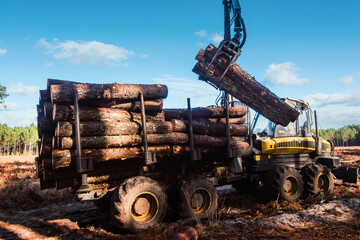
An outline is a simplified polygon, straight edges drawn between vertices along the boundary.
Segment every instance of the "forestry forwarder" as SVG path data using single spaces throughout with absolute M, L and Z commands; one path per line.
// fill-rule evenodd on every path
M 48 81 L 48 88 L 39 92 L 43 93 L 38 111 L 40 117 L 53 125 L 39 124 L 41 132 L 49 134 L 51 140 L 47 143 L 43 134 L 39 158 L 37 160 L 37 168 L 41 189 L 72 187 L 81 201 L 93 200 L 100 209 L 109 212 L 113 223 L 117 226 L 134 230 L 149 228 L 161 222 L 169 209 L 183 218 L 208 218 L 217 214 L 217 192 L 215 186 L 232 184 L 235 188 L 243 189 L 248 182 L 255 183 L 264 182 L 272 192 L 287 200 L 295 200 L 300 197 L 305 189 L 308 194 L 330 194 L 334 187 L 333 173 L 347 181 L 358 182 L 358 168 L 339 167 L 339 159 L 333 156 L 333 145 L 328 141 L 322 140 L 316 130 L 316 137 L 312 136 L 310 110 L 308 104 L 295 99 L 281 99 L 256 81 L 235 63 L 246 40 L 245 26 L 240 14 L 240 6 L 238 0 L 224 0 L 225 18 L 225 39 L 221 44 L 218 51 L 212 44 L 204 51 L 200 51 L 197 57 L 198 62 L 194 69 L 205 81 L 223 90 L 222 106 L 220 120 L 226 119 L 226 134 L 221 132 L 221 138 L 226 135 L 226 146 L 210 149 L 214 146 L 194 145 L 193 110 L 188 98 L 188 109 L 182 112 L 187 116 L 180 117 L 185 126 L 187 139 L 180 148 L 170 141 L 164 142 L 166 146 L 157 152 L 148 150 L 147 125 L 144 98 L 144 93 L 149 86 L 136 86 L 131 95 L 122 84 L 78 84 L 73 82 L 54 80 Z M 90 104 L 100 104 L 104 101 L 129 100 L 132 107 L 137 107 L 130 101 L 138 101 L 140 110 L 137 116 L 136 127 L 130 128 L 141 132 L 141 141 L 136 146 L 135 152 L 127 151 L 128 145 L 106 149 L 102 146 L 91 146 L 95 149 L 86 149 L 81 139 L 82 130 L 91 123 L 80 118 L 83 114 L 80 105 L 86 101 Z M 250 147 L 245 142 L 246 148 L 230 144 L 230 132 L 229 107 L 235 103 L 229 100 L 228 93 L 272 121 L 267 130 L 253 136 L 251 128 L 247 137 Z M 66 135 L 60 134 L 60 126 L 66 126 L 70 132 L 68 136 L 76 149 L 62 149 L 57 140 Z M 108 120 L 110 107 L 102 109 L 102 117 L 94 123 L 107 126 L 102 121 Z M 55 120 L 57 108 L 61 108 L 61 103 L 74 106 L 63 105 L 63 109 L 67 109 Z M 229 26 L 235 23 L 235 37 L 231 39 Z M 161 98 L 167 98 L 167 86 L 155 85 L 165 90 Z M 84 105 L 85 112 L 92 109 L 96 112 L 100 109 Z M 89 135 L 103 140 L 107 135 L 97 134 Z M 60 105 L 53 104 L 54 96 L 58 98 Z M 98 131 L 111 130 L 115 129 L 101 127 Z M 131 119 L 134 115 L 130 112 L 126 115 Z M 221 120 L 221 131 L 225 128 Z M 114 137 L 121 137 L 120 132 Z M 48 114 L 52 120 L 47 121 Z M 165 119 L 159 122 L 165 124 Z M 222 139 L 221 146 L 225 145 Z M 317 118 L 315 124 L 317 130 Z
M 358 183 L 359 179 L 359 168 L 341 167 L 339 158 L 334 155 L 334 146 L 332 142 L 324 139 L 319 136 L 317 117 L 316 111 L 314 112 L 316 136 L 313 136 L 311 128 L 313 124 L 312 112 L 307 102 L 289 98 L 279 99 L 266 88 L 257 82 L 234 63 L 240 55 L 246 40 L 246 30 L 243 18 L 241 16 L 241 8 L 238 0 L 224 0 L 225 29 L 224 34 L 224 39 L 217 50 L 211 44 L 204 53 L 202 49 L 196 58 L 199 62 L 195 67 L 193 71 L 200 75 L 199 80 L 205 81 L 211 85 L 222 90 L 221 105 L 226 107 L 235 105 L 231 100 L 233 96 L 257 111 L 252 125 L 249 121 L 249 132 L 250 152 L 241 152 L 234 158 L 233 171 L 234 176 L 228 177 L 226 181 L 232 182 L 233 187 L 240 190 L 250 183 L 262 182 L 283 200 L 295 200 L 301 197 L 304 191 L 304 196 L 319 194 L 328 196 L 333 192 L 335 179 L 334 174 L 337 178 L 347 182 Z M 258 135 L 253 135 L 252 131 L 255 127 L 261 113 L 270 120 L 267 128 Z M 230 28 L 233 23 L 235 35 L 231 38 Z M 237 79 L 231 79 L 236 73 L 236 69 L 240 73 Z M 227 153 L 235 151 L 228 145 Z M 237 81 L 239 85 L 229 85 Z M 268 105 L 269 103 L 273 108 L 273 112 Z M 215 183 L 220 180 L 214 178 Z M 241 179 L 236 182 L 236 178 Z

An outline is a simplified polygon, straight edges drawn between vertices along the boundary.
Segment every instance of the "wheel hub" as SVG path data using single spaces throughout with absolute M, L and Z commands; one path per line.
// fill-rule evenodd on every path
M 210 194 L 207 190 L 203 188 L 199 188 L 193 193 L 189 201 L 191 201 L 189 203 L 191 207 L 194 214 L 201 214 L 205 212 L 210 208 L 211 204 L 211 198 Z
M 203 198 L 201 194 L 197 192 L 196 192 L 193 196 L 191 200 L 191 204 L 192 208 L 196 208 L 195 209 L 200 207 L 203 203 Z
M 328 191 L 330 184 L 330 182 L 327 176 L 323 174 L 323 175 L 320 176 L 318 182 L 318 186 L 321 192 L 325 192 Z
M 284 182 L 283 186 L 285 193 L 289 196 L 291 196 L 297 193 L 299 187 L 297 179 L 293 176 L 289 176 Z
M 131 205 L 131 215 L 133 219 L 134 220 L 140 224 L 145 224 L 151 221 L 152 221 L 157 214 L 159 210 L 159 202 L 157 198 L 154 194 L 149 192 L 145 192 L 137 196 L 133 201 Z
M 134 210 L 137 215 L 145 215 L 148 211 L 149 213 L 150 207 L 150 203 L 147 198 L 143 197 L 139 197 L 141 198 L 137 198 L 134 205 Z

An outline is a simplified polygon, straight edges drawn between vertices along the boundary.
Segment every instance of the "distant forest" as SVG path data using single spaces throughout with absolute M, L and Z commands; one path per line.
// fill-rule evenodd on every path
M 10 127 L 5 124 L 0 124 L 0 155 L 4 155 L 27 154 L 27 153 L 34 154 L 38 152 L 38 143 L 37 145 L 38 135 L 37 128 L 35 124 L 31 124 L 30 126 L 22 127 Z M 350 125 L 337 129 L 330 128 L 325 130 L 321 129 L 319 132 L 320 136 L 328 140 L 332 140 L 336 146 L 360 146 L 360 125 Z
M 320 136 L 328 140 L 332 140 L 333 141 L 335 146 L 360 146 L 360 125 L 348 125 L 338 129 L 329 128 L 331 129 L 321 130 L 319 130 L 319 132 Z
M 25 154 L 29 153 L 34 154 L 38 152 L 37 144 L 38 136 L 37 127 L 34 123 L 29 126 L 23 127 L 10 127 L 5 124 L 0 124 L 0 155 L 6 155 Z

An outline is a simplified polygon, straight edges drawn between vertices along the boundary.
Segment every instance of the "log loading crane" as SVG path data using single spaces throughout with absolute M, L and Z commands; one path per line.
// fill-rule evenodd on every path
M 240 189 L 250 182 L 262 182 L 267 184 L 271 190 L 283 200 L 295 200 L 303 195 L 320 194 L 329 195 L 333 192 L 335 176 L 349 182 L 357 183 L 359 178 L 359 172 L 358 168 L 341 167 L 339 158 L 333 155 L 334 146 L 332 142 L 324 139 L 319 136 L 316 110 L 314 113 L 315 121 L 311 120 L 313 113 L 310 108 L 309 104 L 303 101 L 289 98 L 279 99 L 253 78 L 249 78 L 244 70 L 243 78 L 237 79 L 246 91 L 240 91 L 232 86 L 227 86 L 229 75 L 225 80 L 230 68 L 237 67 L 235 62 L 240 55 L 247 37 L 245 24 L 241 14 L 241 8 L 238 0 L 223 0 L 225 21 L 224 22 L 224 39 L 211 59 L 208 59 L 203 71 L 198 70 L 201 65 L 200 61 L 193 71 L 199 74 L 199 80 L 205 81 L 216 88 L 221 89 L 221 105 L 227 107 L 233 105 L 232 97 L 236 98 L 257 111 L 253 123 L 249 122 L 249 140 L 252 151 L 238 153 L 239 158 L 233 158 L 234 162 L 233 166 L 234 180 L 237 176 L 242 179 L 234 182 L 230 181 L 235 188 Z M 255 129 L 260 113 L 270 120 L 267 128 L 259 134 L 251 133 Z M 271 96 L 270 100 L 274 100 L 276 110 L 281 106 L 285 106 L 291 110 L 291 114 L 287 115 L 284 111 L 273 111 L 275 115 L 268 112 L 267 102 L 270 99 L 265 96 Z M 223 71 L 216 75 L 214 69 L 216 64 L 221 65 Z M 200 51 L 196 59 L 204 59 L 204 52 Z M 234 37 L 231 39 L 231 28 L 234 24 Z M 314 124 L 316 133 L 314 137 L 311 128 Z M 256 87 L 246 87 L 247 84 L 255 84 Z M 279 121 L 279 114 L 286 120 Z M 229 144 L 227 152 L 231 152 Z M 246 96 L 250 93 L 252 97 Z M 257 91 L 262 93 L 257 95 Z

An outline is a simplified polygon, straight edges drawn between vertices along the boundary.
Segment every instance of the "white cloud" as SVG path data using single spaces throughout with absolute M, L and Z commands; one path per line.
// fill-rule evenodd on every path
M 113 66 L 118 63 L 122 61 L 127 60 L 130 56 L 134 55 L 134 52 L 121 47 L 96 41 L 74 41 L 70 40 L 66 41 L 61 41 L 55 38 L 51 44 L 44 38 L 39 40 L 37 45 L 43 47 L 47 50 L 47 54 L 51 55 L 56 59 L 64 59 L 76 65 L 82 65 L 105 66 Z
M 355 74 L 345 76 L 337 80 L 343 85 L 348 85 L 352 83 L 356 78 L 360 78 L 360 72 Z
M 214 42 L 215 44 L 219 44 L 223 39 L 223 36 L 218 33 L 217 33 L 213 34 L 213 35 L 210 40 Z
M 147 54 L 144 54 L 140 55 L 140 58 L 145 59 L 145 58 L 149 58 L 149 55 Z
M 197 32 L 195 32 L 195 36 L 196 35 L 200 37 L 204 37 L 208 34 L 207 33 L 205 30 L 201 30 Z
M 0 104 L 0 111 L 11 111 L 18 110 L 20 105 L 18 104 L 20 103 L 14 102 L 6 102 L 8 103 L 4 103 Z
M 339 128 L 348 125 L 353 124 L 357 124 L 359 123 L 360 115 L 360 109 L 356 109 L 352 108 L 354 109 L 349 109 L 345 111 L 333 110 L 335 111 L 326 110 L 322 111 L 322 110 L 317 111 L 319 119 L 319 122 L 320 128 L 324 129 L 331 128 Z
M 267 71 L 266 69 L 264 80 L 275 85 L 299 85 L 310 82 L 307 78 L 299 78 L 297 73 L 300 69 L 296 67 L 296 65 L 291 62 L 283 62 L 285 63 L 277 64 L 273 63 L 269 65 Z
M 337 93 L 333 94 L 319 93 L 305 96 L 304 99 L 306 101 L 312 106 L 318 107 L 322 107 L 330 105 L 334 105 L 341 104 L 345 106 L 358 106 L 360 103 L 360 91 L 356 89 L 353 93 Z
M 14 87 L 14 85 L 9 88 L 9 93 L 12 93 L 22 95 L 30 96 L 37 92 L 40 89 L 36 86 L 28 86 L 24 85 L 21 83 L 17 83 Z
M 6 54 L 7 52 L 7 50 L 2 48 L 0 48 L 0 56 L 2 56 Z
M 43 64 L 45 65 L 44 66 L 50 67 L 54 65 L 53 64 L 52 62 L 47 62 Z
M 0 122 L 4 124 L 6 124 L 11 127 L 20 126 L 27 126 L 31 124 L 32 123 L 36 123 L 36 111 L 34 111 L 30 113 L 16 112 L 8 112 L 5 114 L 0 114 Z

